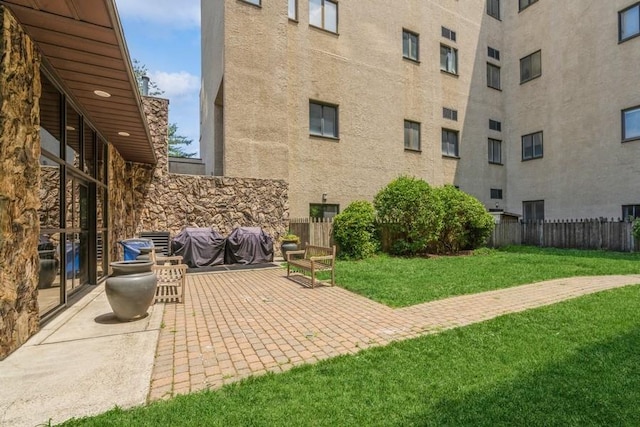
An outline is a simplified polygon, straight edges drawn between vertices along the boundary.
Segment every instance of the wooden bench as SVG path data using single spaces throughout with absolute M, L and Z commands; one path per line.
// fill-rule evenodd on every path
M 336 246 L 328 247 L 315 246 L 307 244 L 305 250 L 287 251 L 287 277 L 289 277 L 292 269 L 299 270 L 304 274 L 305 271 L 310 271 L 312 288 L 315 288 L 315 273 L 321 271 L 331 271 L 331 286 L 335 286 L 335 264 Z

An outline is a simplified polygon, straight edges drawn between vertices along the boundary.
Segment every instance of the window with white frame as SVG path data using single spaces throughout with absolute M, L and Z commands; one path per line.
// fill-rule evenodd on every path
M 337 33 L 338 27 L 338 6 L 337 2 L 329 0 L 309 0 L 309 19 L 310 25 L 332 32 Z
M 544 212 L 544 200 L 536 200 L 532 201 L 522 201 L 523 211 L 523 222 L 538 221 L 543 221 L 545 217 Z
M 500 0 L 487 0 L 487 14 L 499 20 L 500 20 Z
M 404 122 L 404 148 L 407 150 L 420 151 L 420 123 L 412 121 L 406 120 Z
M 338 138 L 338 107 L 334 105 L 321 103 L 314 101 L 310 101 L 309 106 L 309 131 L 311 135 L 333 138 Z
M 640 106 L 630 108 L 622 111 L 622 138 L 623 142 L 626 141 L 636 140 L 640 139 Z
M 487 85 L 488 87 L 500 90 L 501 89 L 500 80 L 500 67 L 490 63 L 487 63 Z
M 288 0 L 288 15 L 289 19 L 298 21 L 298 0 Z
M 442 129 L 442 155 L 450 157 L 458 157 L 459 153 L 458 135 L 459 135 L 458 131 L 451 130 L 447 129 Z
M 419 61 L 419 35 L 416 33 L 407 30 L 403 30 L 403 57 L 415 61 Z
M 541 75 L 541 52 L 540 50 L 520 59 L 520 82 L 523 83 L 536 78 Z
M 457 49 L 444 45 L 440 45 L 440 54 L 441 70 L 453 74 L 458 74 L 458 60 Z
M 490 138 L 488 140 L 488 159 L 489 163 L 501 165 L 502 163 L 502 141 Z
M 529 160 L 543 157 L 543 135 L 542 131 L 522 136 L 522 160 Z
M 621 42 L 640 35 L 640 3 L 637 3 L 619 12 L 619 41 Z

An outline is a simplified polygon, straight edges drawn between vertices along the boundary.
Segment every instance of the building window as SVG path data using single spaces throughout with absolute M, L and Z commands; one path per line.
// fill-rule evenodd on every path
M 522 160 L 528 160 L 543 157 L 543 134 L 542 131 L 522 136 Z
M 538 200 L 534 201 L 522 201 L 523 211 L 523 221 L 527 222 L 530 221 L 544 221 L 544 200 Z
M 487 14 L 499 20 L 500 20 L 500 0 L 487 0 Z
M 339 204 L 309 204 L 309 217 L 316 219 L 326 219 L 335 217 L 339 212 Z
M 403 30 L 403 57 L 415 61 L 419 61 L 419 35 L 415 33 L 411 32 L 407 30 Z
M 521 11 L 525 9 L 531 5 L 532 4 L 538 1 L 539 0 L 519 0 L 519 11 Z
M 337 2 L 329 0 L 309 0 L 309 17 L 310 25 L 332 32 L 337 33 L 338 17 L 338 7 Z
M 247 3 L 249 3 L 257 6 L 261 6 L 261 0 L 241 0 Z
M 492 130 L 499 132 L 501 132 L 501 123 L 502 122 L 490 119 L 489 120 L 489 129 Z
M 407 150 L 420 151 L 420 123 L 406 120 L 404 122 L 404 148 Z
M 310 101 L 309 106 L 309 115 L 310 119 L 309 124 L 309 131 L 311 135 L 334 138 L 338 138 L 338 107 L 334 105 L 324 104 Z
M 298 1 L 296 0 L 289 0 L 288 3 L 288 17 L 292 20 L 298 20 Z
M 488 138 L 488 159 L 489 163 L 502 165 L 502 152 L 501 147 L 502 141 L 494 139 Z
M 520 82 L 523 83 L 536 78 L 541 75 L 541 51 L 537 51 L 525 57 L 520 59 Z
M 446 129 L 442 129 L 442 155 L 450 157 L 459 157 L 458 142 L 458 131 L 455 131 Z
M 619 12 L 619 40 L 621 42 L 634 37 L 640 35 L 640 3 L 637 3 Z
M 445 27 L 441 27 L 441 29 L 442 37 L 443 37 L 455 42 L 456 40 L 456 32 L 449 29 Z
M 458 117 L 458 113 L 457 110 L 452 109 L 444 107 L 443 108 L 443 118 L 455 121 L 457 121 Z
M 502 189 L 496 189 L 492 188 L 491 190 L 490 188 L 490 198 L 493 199 L 503 199 L 503 193 Z
M 457 53 L 457 49 L 455 49 L 445 45 L 440 45 L 441 66 L 441 70 L 453 74 L 457 74 L 457 68 L 458 62 Z
M 488 56 L 498 61 L 500 60 L 500 51 L 491 47 L 488 47 Z
M 622 138 L 623 142 L 626 141 L 636 140 L 640 139 L 640 106 L 631 108 L 622 111 Z
M 622 208 L 622 219 L 625 221 L 630 221 L 637 218 L 640 218 L 640 205 L 623 205 Z
M 487 85 L 488 87 L 500 90 L 501 89 L 500 80 L 500 67 L 487 62 Z

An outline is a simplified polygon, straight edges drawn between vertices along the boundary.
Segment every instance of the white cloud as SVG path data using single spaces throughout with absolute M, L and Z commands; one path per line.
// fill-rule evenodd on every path
M 164 93 L 158 96 L 170 99 L 188 96 L 199 93 L 200 87 L 200 78 L 185 71 L 175 72 L 166 72 L 160 71 L 158 72 L 150 72 L 150 78 Z
M 183 0 L 179 1 L 171 0 L 156 0 L 152 2 L 144 0 L 116 0 L 118 11 L 121 17 L 133 18 L 168 25 L 172 27 L 200 27 L 200 0 Z

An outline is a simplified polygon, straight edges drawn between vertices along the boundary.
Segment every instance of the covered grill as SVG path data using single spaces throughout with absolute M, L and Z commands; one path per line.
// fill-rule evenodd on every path
M 173 255 L 179 255 L 183 257 L 183 262 L 191 268 L 219 265 L 224 263 L 225 257 L 225 238 L 211 228 L 186 228 L 172 239 L 171 246 Z
M 272 262 L 274 251 L 272 238 L 259 227 L 240 227 L 233 230 L 227 238 L 225 253 L 225 264 L 256 264 Z

